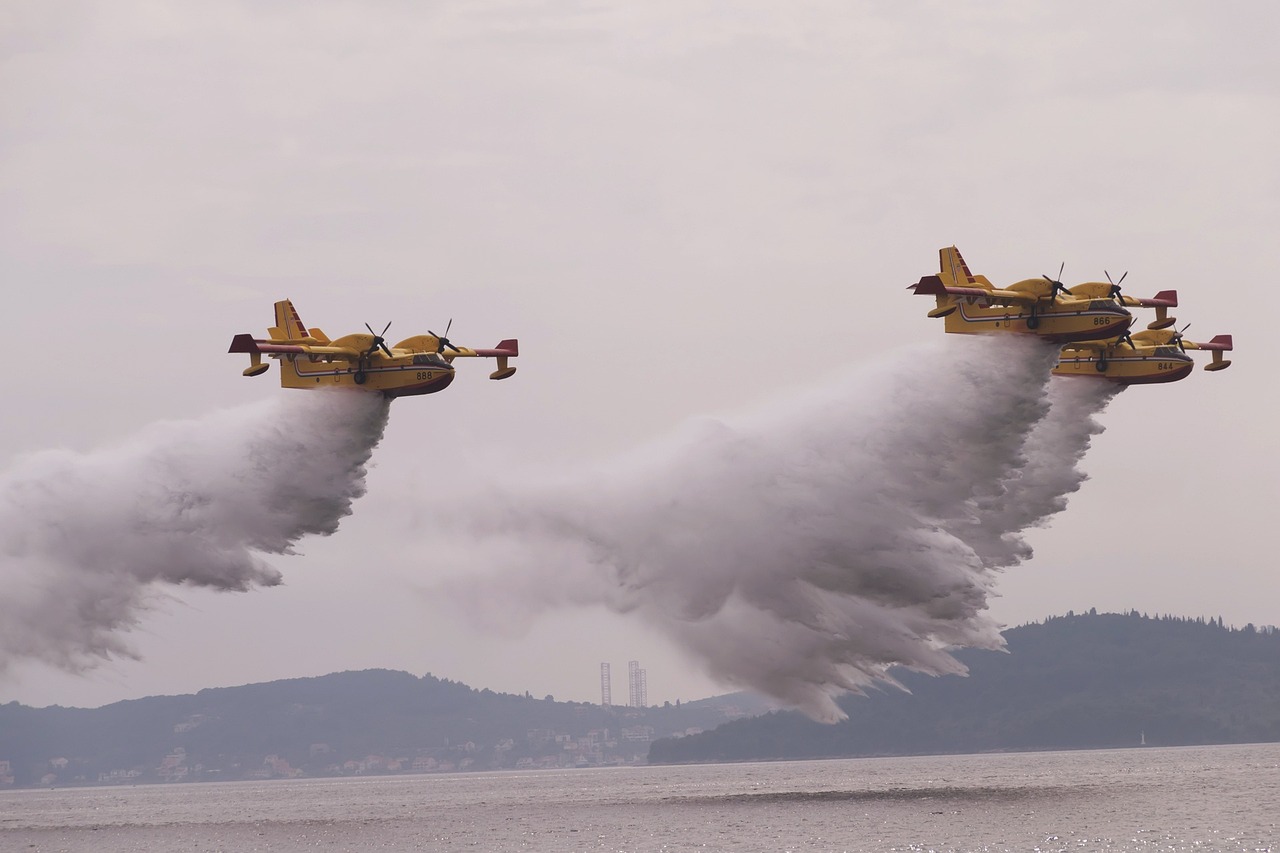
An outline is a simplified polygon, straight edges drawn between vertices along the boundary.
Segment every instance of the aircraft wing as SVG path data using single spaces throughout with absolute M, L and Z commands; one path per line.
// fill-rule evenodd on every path
M 323 354 L 355 359 L 361 358 L 362 353 L 354 348 L 303 344 L 279 344 L 253 338 L 249 333 L 234 336 L 228 353 L 257 353 L 280 354 L 286 353 L 301 354 Z
M 1183 341 L 1183 347 L 1190 349 L 1228 351 L 1233 350 L 1233 341 L 1231 335 L 1217 335 L 1208 342 L 1200 343 L 1189 341 Z
M 1224 358 L 1222 353 L 1233 350 L 1233 341 L 1231 335 L 1217 335 L 1208 342 L 1201 343 L 1193 342 L 1183 342 L 1183 347 L 1188 349 L 1211 350 L 1213 357 L 1211 362 L 1203 367 L 1207 371 L 1214 372 L 1225 369 L 1231 365 L 1231 360 Z
M 484 348 L 478 349 L 463 347 L 452 348 L 442 354 L 447 358 L 460 357 L 513 357 L 518 356 L 518 339 L 509 339 L 501 341 L 495 348 Z
M 1176 290 L 1159 291 L 1153 298 L 1122 297 L 1121 301 L 1125 306 L 1148 307 L 1178 307 L 1178 298 Z
M 944 284 L 939 276 L 924 276 L 917 284 L 907 286 L 917 295 L 976 297 L 988 299 L 992 301 L 1028 305 L 1032 305 L 1040 301 L 1036 295 L 1018 291 L 972 287 L 951 287 Z
M 474 350 L 477 355 L 483 357 L 499 357 L 504 356 L 513 357 L 518 356 L 518 339 L 508 339 L 500 342 L 495 348 Z

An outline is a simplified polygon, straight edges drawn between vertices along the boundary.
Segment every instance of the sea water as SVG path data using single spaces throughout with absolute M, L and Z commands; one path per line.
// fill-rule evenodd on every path
M 0 851 L 301 851 L 305 850 L 654 851 L 1280 851 L 1280 744 L 893 758 L 657 767 L 26 790 L 0 792 Z

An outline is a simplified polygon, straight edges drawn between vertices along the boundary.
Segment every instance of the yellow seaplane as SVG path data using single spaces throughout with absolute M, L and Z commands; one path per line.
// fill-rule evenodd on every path
M 1185 325 L 1181 331 L 1170 329 L 1141 331 L 1131 335 L 1127 333 L 1109 341 L 1077 342 L 1064 346 L 1052 374 L 1059 376 L 1077 376 L 1101 378 L 1123 385 L 1167 383 L 1185 378 L 1193 370 L 1193 361 L 1186 350 L 1207 350 L 1213 353 L 1212 361 L 1204 366 L 1206 371 L 1220 371 L 1230 366 L 1232 362 L 1222 356 L 1233 349 L 1232 335 L 1219 335 L 1204 343 L 1183 340 Z
M 1127 331 L 1134 319 L 1126 307 L 1155 307 L 1158 318 L 1147 327 L 1154 330 L 1172 326 L 1175 321 L 1166 310 L 1177 305 L 1177 291 L 1162 291 L 1152 298 L 1123 297 L 1118 283 L 1089 282 L 1068 288 L 1058 279 L 1046 276 L 1019 281 L 1006 288 L 995 288 L 985 276 L 972 274 L 959 251 L 954 246 L 940 249 L 940 270 L 938 274 L 922 277 L 918 283 L 909 286 L 916 294 L 936 296 L 936 307 L 928 313 L 930 317 L 945 318 L 945 332 L 963 334 L 1009 333 L 1035 335 L 1055 343 L 1111 339 Z
M 355 387 L 378 392 L 391 398 L 429 394 L 444 390 L 454 379 L 453 359 L 461 357 L 491 357 L 496 359 L 496 369 L 489 378 L 495 380 L 507 379 L 517 371 L 507 361 L 518 355 L 518 340 L 504 340 L 491 350 L 455 346 L 447 337 L 452 320 L 441 336 L 433 332 L 408 338 L 388 348 L 384 337 L 391 323 L 378 334 L 366 323 L 369 333 L 355 333 L 331 340 L 318 328 L 306 329 L 290 300 L 275 302 L 275 326 L 268 329 L 269 339 L 258 339 L 249 334 L 239 334 L 232 339 L 229 353 L 249 353 L 250 366 L 243 371 L 244 376 L 256 376 L 268 371 L 270 364 L 262 361 L 263 355 L 280 360 L 281 385 L 286 388 Z

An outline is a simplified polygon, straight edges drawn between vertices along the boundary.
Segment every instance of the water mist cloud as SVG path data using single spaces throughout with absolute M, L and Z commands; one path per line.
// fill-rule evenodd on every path
M 32 658 L 74 671 L 87 668 L 113 655 L 133 656 L 121 633 L 135 625 L 143 608 L 161 586 L 188 584 L 222 590 L 242 590 L 281 583 L 281 576 L 258 553 L 286 554 L 304 534 L 330 535 L 364 490 L 365 466 L 386 425 L 388 403 L 376 395 L 319 391 L 284 395 L 265 403 L 219 412 L 198 420 L 156 424 L 121 446 L 84 453 L 45 451 L 19 459 L 0 480 L 0 673 L 17 659 Z
M 947 647 L 1000 648 L 999 626 L 985 613 L 996 571 L 1031 555 L 1019 533 L 1053 515 L 1084 479 L 1076 464 L 1100 428 L 1093 419 L 1112 394 L 1095 386 L 1048 379 L 1057 350 L 1038 341 L 951 337 L 934 345 L 908 349 L 806 396 L 734 423 L 704 422 L 604 470 L 558 483 L 495 488 L 449 527 L 467 530 L 467 552 L 493 569 L 488 583 L 460 582 L 448 588 L 473 613 L 499 605 L 504 619 L 567 604 L 601 604 L 635 614 L 660 628 L 723 682 L 764 692 L 823 721 L 844 717 L 833 696 L 892 679 L 886 671 L 896 664 L 932 674 L 964 672 Z

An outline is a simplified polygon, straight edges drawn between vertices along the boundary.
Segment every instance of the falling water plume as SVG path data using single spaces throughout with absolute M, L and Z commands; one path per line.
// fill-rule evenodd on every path
M 334 390 L 284 395 L 264 403 L 218 412 L 197 420 L 156 424 L 120 446 L 84 453 L 45 451 L 20 458 L 0 478 L 0 673 L 17 659 L 35 659 L 77 672 L 111 657 L 135 655 L 124 636 L 160 589 L 185 584 L 221 590 L 242 590 L 281 583 L 281 576 L 259 554 L 288 554 L 301 536 L 332 534 L 364 489 L 365 466 L 382 435 L 388 412 L 387 402 L 375 395 Z
M 827 722 L 844 717 L 833 697 L 893 679 L 889 669 L 898 666 L 933 674 L 965 672 L 949 650 L 958 647 L 1000 648 L 1002 639 L 986 608 L 997 571 L 1031 555 L 1021 533 L 1059 511 L 1085 476 L 1075 467 L 1099 427 L 1093 418 L 1111 395 L 1091 388 L 1049 390 L 1056 349 L 1033 339 L 950 338 L 934 345 L 905 349 L 804 396 L 732 422 L 700 422 L 601 471 L 573 475 L 556 484 L 496 485 L 471 508 L 442 516 L 436 539 L 463 535 L 458 545 L 491 570 L 486 581 L 473 576 L 445 586 L 478 619 L 498 609 L 508 623 L 558 605 L 601 605 L 636 615 L 664 632 L 722 682 L 763 692 Z

